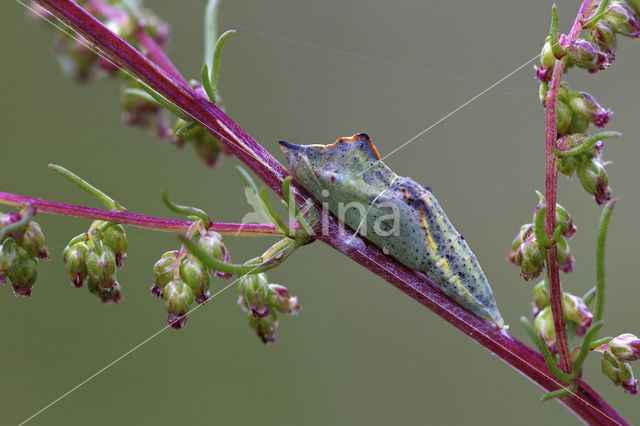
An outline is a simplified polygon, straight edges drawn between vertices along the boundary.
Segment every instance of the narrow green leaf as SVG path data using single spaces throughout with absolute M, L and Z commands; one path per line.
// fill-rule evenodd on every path
M 61 166 L 54 164 L 49 164 L 48 167 L 78 186 L 95 198 L 108 209 L 111 210 L 126 211 L 126 208 L 125 208 L 106 194 L 72 172 Z

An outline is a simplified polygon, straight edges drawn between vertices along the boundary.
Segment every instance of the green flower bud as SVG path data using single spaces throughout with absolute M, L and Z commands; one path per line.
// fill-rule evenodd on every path
M 578 163 L 576 157 L 572 156 L 570 157 L 562 157 L 558 159 L 557 164 L 558 173 L 559 172 L 569 177 L 572 177 L 577 167 Z
M 610 61 L 615 60 L 615 52 L 617 49 L 617 40 L 613 28 L 604 20 L 600 19 L 593 27 L 588 30 L 587 35 L 588 40 L 598 46 L 600 50 L 607 54 Z
M 121 288 L 117 280 L 112 288 L 100 288 L 90 276 L 87 281 L 87 285 L 89 292 L 95 295 L 100 299 L 102 303 L 110 303 L 117 304 L 122 301 L 122 293 Z
M 547 68 L 551 68 L 555 65 L 556 59 L 552 51 L 549 37 L 548 35 L 542 48 L 540 55 L 540 62 L 543 67 Z
M 640 37 L 640 23 L 632 8 L 624 1 L 619 1 L 613 0 L 608 5 L 603 15 L 602 19 L 611 25 L 612 28 L 615 32 L 631 38 L 636 38 Z
M 258 274 L 244 275 L 239 279 L 238 290 L 241 295 L 241 306 L 247 307 L 256 318 L 261 318 L 269 315 L 269 310 L 267 305 L 269 292 L 269 284 L 265 273 L 259 273 Z
M 606 54 L 601 51 L 596 44 L 584 39 L 575 39 L 566 48 L 570 64 L 586 69 L 591 73 L 595 73 L 599 70 L 604 70 L 610 66 L 610 61 Z
M 592 96 L 585 92 L 570 92 L 569 97 L 569 105 L 573 113 L 573 119 L 571 128 L 573 133 L 578 133 L 586 131 L 588 127 L 588 123 L 592 123 L 597 127 L 604 127 L 609 121 L 612 114 L 611 110 L 602 108 L 596 100 Z M 587 122 L 586 127 L 585 126 L 584 122 Z
M 546 83 L 550 81 L 552 73 L 556 60 L 555 56 L 553 54 L 549 40 L 549 37 L 547 37 L 541 51 L 540 56 L 540 66 L 535 66 L 536 72 L 536 79 L 542 83 Z
M 556 108 L 556 114 L 557 126 L 556 130 L 558 136 L 562 136 L 568 133 L 573 119 L 572 113 L 569 107 L 564 103 L 558 100 Z
M 10 279 L 12 283 L 14 294 L 17 296 L 23 296 L 30 297 L 33 285 L 35 282 L 37 275 L 36 259 L 21 247 L 17 246 L 17 258 L 12 263 L 7 271 L 7 275 Z
M 194 301 L 194 295 L 190 287 L 185 282 L 180 279 L 170 281 L 164 288 L 163 297 L 168 313 L 168 324 L 176 330 L 181 328 L 186 324 L 187 318 L 187 313 L 191 305 Z
M 632 395 L 639 394 L 637 382 L 633 375 L 633 372 L 630 365 L 627 361 L 621 360 L 617 358 L 609 352 L 603 352 L 602 364 L 601 362 L 602 371 L 615 385 L 622 386 L 625 392 Z
M 515 252 L 514 260 L 516 265 L 520 266 L 521 270 L 521 274 L 526 281 L 538 277 L 542 271 L 544 266 L 544 258 L 543 251 L 537 242 L 534 235 L 529 235 Z
M 562 235 L 570 239 L 575 233 L 577 229 L 573 222 L 573 218 L 565 208 L 559 204 L 556 204 L 556 224 L 561 227 Z
M 257 334 L 265 344 L 275 343 L 275 334 L 278 326 L 277 315 L 272 311 L 269 315 L 262 317 L 256 317 L 251 314 L 248 315 L 249 325 L 255 330 Z
M 18 251 L 19 247 L 13 238 L 6 238 L 0 245 L 0 285 L 5 284 L 7 280 L 8 276 L 8 272 L 12 265 L 18 261 L 19 252 Z
M 162 298 L 163 291 L 166 284 L 173 280 L 175 276 L 175 268 L 176 258 L 179 252 L 177 251 L 171 251 L 164 253 L 160 259 L 155 264 L 153 268 L 153 285 L 151 289 L 151 294 L 156 296 Z
M 226 248 L 222 241 L 221 235 L 213 231 L 208 231 L 208 232 L 200 236 L 198 240 L 198 245 L 210 256 L 223 262 L 228 263 L 230 259 Z M 212 271 L 219 277 L 227 279 L 231 278 L 231 274 L 218 271 Z
M 31 256 L 46 260 L 50 260 L 50 256 L 48 252 L 45 237 L 38 222 L 31 221 L 24 227 L 19 244 L 19 245 L 27 251 Z
M 87 244 L 83 242 L 74 244 L 73 246 L 67 246 L 63 253 L 63 260 L 65 264 L 67 275 L 71 282 L 76 288 L 81 288 L 88 274 L 85 262 L 86 262 L 89 251 Z
M 533 289 L 534 297 L 533 305 L 534 309 L 534 317 L 543 309 L 550 305 L 548 291 L 545 280 L 541 280 Z
M 557 243 L 557 247 L 558 263 L 559 269 L 566 273 L 571 273 L 573 265 L 575 260 L 571 253 L 569 245 L 566 237 L 560 237 Z
M 122 267 L 126 256 L 126 252 L 128 248 L 128 242 L 125 230 L 123 226 L 119 224 L 112 224 L 102 231 L 101 240 L 103 245 L 109 247 L 114 253 L 117 267 Z
M 613 338 L 608 344 L 608 349 L 616 358 L 627 361 L 634 361 L 640 359 L 640 339 L 636 336 L 630 333 L 626 333 Z
M 182 146 L 188 143 L 192 144 L 197 154 L 207 165 L 212 167 L 218 164 L 223 154 L 230 155 L 230 152 L 225 148 L 223 144 L 201 127 L 198 126 L 180 135 L 175 135 L 175 141 L 178 146 Z M 178 121 L 174 127 L 174 133 L 183 125 L 185 124 L 184 121 Z
M 516 264 L 515 258 L 516 252 L 526 238 L 530 236 L 533 232 L 533 224 L 525 224 L 521 226 L 521 227 L 518 233 L 514 239 L 512 243 L 511 250 L 507 258 L 509 262 Z
M 578 177 L 583 187 L 588 193 L 593 195 L 597 204 L 601 205 L 610 200 L 611 196 L 608 184 L 608 175 L 600 159 L 598 158 L 592 158 L 588 161 L 585 161 L 580 163 L 577 170 Z
M 200 262 L 187 258 L 180 264 L 180 276 L 185 283 L 190 287 L 195 297 L 197 303 L 202 304 L 208 301 L 209 297 L 210 279 L 209 270 Z
M 115 278 L 116 274 L 116 266 L 115 255 L 111 249 L 106 246 L 102 246 L 99 254 L 95 247 L 88 251 L 86 265 L 88 275 L 100 289 L 110 289 L 116 286 L 116 282 Z
M 582 299 L 569 293 L 563 293 L 562 298 L 562 304 L 565 321 L 570 321 L 576 324 L 576 336 L 583 336 L 591 325 L 593 314 L 590 312 Z
M 534 320 L 534 326 L 539 335 L 542 336 L 547 345 L 552 353 L 554 352 L 554 348 L 556 337 L 551 307 L 547 306 L 540 311 Z
M 292 297 L 288 289 L 285 287 L 278 284 L 269 284 L 268 301 L 268 306 L 282 313 L 292 315 L 297 314 L 300 307 L 297 297 Z

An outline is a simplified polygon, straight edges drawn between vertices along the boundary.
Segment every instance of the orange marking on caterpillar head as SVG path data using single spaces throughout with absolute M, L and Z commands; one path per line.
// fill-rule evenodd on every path
M 346 137 L 338 138 L 334 143 L 323 146 L 326 148 L 334 147 L 342 143 L 351 143 L 359 141 L 365 139 L 369 147 L 379 161 L 381 159 L 380 155 L 377 149 L 373 144 L 367 134 L 363 133 L 357 133 L 350 137 Z

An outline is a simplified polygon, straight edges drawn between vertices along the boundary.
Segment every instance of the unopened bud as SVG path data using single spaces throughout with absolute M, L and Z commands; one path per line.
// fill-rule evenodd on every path
M 544 266 L 544 260 L 543 251 L 536 241 L 535 235 L 529 235 L 515 252 L 514 260 L 516 265 L 520 266 L 521 270 L 521 274 L 526 281 L 538 277 L 542 271 Z
M 45 237 L 40 226 L 37 222 L 31 221 L 24 227 L 24 229 L 21 235 L 21 239 L 18 244 L 27 251 L 31 256 L 46 260 L 50 260 L 50 256 L 47 247 Z
M 564 157 L 558 158 L 557 165 L 558 172 L 559 172 L 569 177 L 572 177 L 578 165 L 578 162 L 574 156 L 570 156 L 568 157 Z
M 285 287 L 278 284 L 269 284 L 268 305 L 273 308 L 282 313 L 292 315 L 297 314 L 300 307 L 297 297 L 292 297 L 288 289 Z
M 117 267 L 122 267 L 128 246 L 128 242 L 125 230 L 123 226 L 119 224 L 112 224 L 102 231 L 101 240 L 103 245 L 108 247 L 114 252 Z
M 516 264 L 515 258 L 516 252 L 525 239 L 531 235 L 533 231 L 533 224 L 525 224 L 521 226 L 521 227 L 518 233 L 514 239 L 512 243 L 511 250 L 507 258 L 510 262 Z
M 581 162 L 577 170 L 578 177 L 583 187 L 588 193 L 593 195 L 597 204 L 601 205 L 610 200 L 611 196 L 608 184 L 608 175 L 600 159 L 596 158 L 592 158 L 588 161 Z
M 17 296 L 31 297 L 32 288 L 37 276 L 37 267 L 35 258 L 22 248 L 18 246 L 17 249 L 17 257 L 8 269 L 7 274 L 12 283 L 14 294 Z
M 115 287 L 116 283 L 115 277 L 116 275 L 116 265 L 115 256 L 112 250 L 106 246 L 102 246 L 99 254 L 95 247 L 90 249 L 87 255 L 86 267 L 88 275 L 100 289 L 109 289 Z
M 89 250 L 87 244 L 83 242 L 74 244 L 73 246 L 67 246 L 63 253 L 63 260 L 65 264 L 67 275 L 71 282 L 76 288 L 81 288 L 87 276 L 86 262 Z
M 556 107 L 556 114 L 557 124 L 556 131 L 558 136 L 563 136 L 569 132 L 573 117 L 571 110 L 564 102 L 558 101 Z
M 608 344 L 609 351 L 618 358 L 627 361 L 634 361 L 640 359 L 640 339 L 636 336 L 630 333 L 626 333 L 613 338 Z
M 243 298 L 243 303 L 251 312 L 256 318 L 261 318 L 269 315 L 269 310 L 267 304 L 268 301 L 269 285 L 266 275 L 262 272 L 257 274 L 245 275 L 239 279 L 238 290 Z
M 575 260 L 571 253 L 570 248 L 568 243 L 567 238 L 562 236 L 557 242 L 557 251 L 558 265 L 559 269 L 566 273 L 571 273 L 573 266 Z
M 180 275 L 182 279 L 191 289 L 195 297 L 197 303 L 202 304 L 209 300 L 210 276 L 209 271 L 201 262 L 187 258 L 180 264 Z
M 0 245 L 0 285 L 5 284 L 7 280 L 8 276 L 8 272 L 12 265 L 18 261 L 18 246 L 14 239 L 10 238 L 6 238 Z
M 615 52 L 617 49 L 617 41 L 614 30 L 612 28 L 605 20 L 600 19 L 587 33 L 587 39 L 595 44 L 606 54 L 611 62 L 615 59 Z
M 544 340 L 549 348 L 551 352 L 554 352 L 554 348 L 556 337 L 551 307 L 547 306 L 540 311 L 534 320 L 534 326 L 539 335 L 543 337 Z
M 593 314 L 590 312 L 582 299 L 569 293 L 563 293 L 562 300 L 563 311 L 565 320 L 571 321 L 576 324 L 576 336 L 583 336 L 591 325 Z
M 153 272 L 153 285 L 150 293 L 158 297 L 162 298 L 164 288 L 166 284 L 173 280 L 175 276 L 175 268 L 176 258 L 178 254 L 178 251 L 171 251 L 163 254 L 161 258 L 154 264 L 152 274 Z
M 561 228 L 562 233 L 565 237 L 570 239 L 575 233 L 578 230 L 574 224 L 573 219 L 569 212 L 565 208 L 559 204 L 556 204 L 556 222 Z
M 89 277 L 87 281 L 87 287 L 90 293 L 94 294 L 100 299 L 102 303 L 110 303 L 117 304 L 122 301 L 122 291 L 120 286 L 117 280 L 114 285 L 110 288 L 101 288 L 97 285 L 95 281 Z
M 607 55 L 599 49 L 597 45 L 585 39 L 575 39 L 566 48 L 570 63 L 581 68 L 587 69 L 590 73 L 594 73 L 600 70 L 604 70 L 610 66 L 610 61 Z
M 636 379 L 634 378 L 632 368 L 628 362 L 617 358 L 609 352 L 604 352 L 601 365 L 602 371 L 615 385 L 623 387 L 624 391 L 632 395 L 638 394 L 638 387 Z
M 275 343 L 275 335 L 278 325 L 277 316 L 273 312 L 268 315 L 263 317 L 256 317 L 251 314 L 248 315 L 249 325 L 255 330 L 257 334 L 265 344 Z
M 632 8 L 624 1 L 618 1 L 614 0 L 609 3 L 603 15 L 602 19 L 610 24 L 613 30 L 617 33 L 628 37 L 635 38 L 640 37 L 640 23 Z
M 219 233 L 213 231 L 209 231 L 198 238 L 198 244 L 209 256 L 226 263 L 230 262 L 229 255 L 225 246 Z M 216 275 L 222 278 L 229 279 L 233 275 L 218 271 L 214 271 Z
M 179 329 L 183 327 L 188 319 L 186 315 L 191 305 L 194 301 L 194 295 L 190 287 L 185 282 L 180 279 L 170 281 L 165 287 L 163 293 L 163 298 L 168 311 L 168 324 L 175 329 Z
M 550 305 L 548 291 L 547 286 L 545 280 L 541 280 L 533 289 L 534 297 L 533 305 L 534 311 L 533 313 L 534 317 L 537 316 L 539 312 L 545 308 Z
M 575 119 L 583 121 L 585 120 L 592 123 L 597 127 L 604 127 L 609 121 L 612 114 L 612 110 L 602 108 L 596 100 L 589 94 L 585 92 L 570 92 L 569 96 L 570 100 L 569 104 L 572 110 Z M 576 131 L 571 133 L 577 133 L 583 131 L 578 129 L 579 125 L 576 125 Z

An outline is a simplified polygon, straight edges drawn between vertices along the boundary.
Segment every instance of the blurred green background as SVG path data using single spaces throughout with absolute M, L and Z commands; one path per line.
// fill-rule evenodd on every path
M 165 331 L 34 419 L 32 425 L 185 424 L 339 425 L 356 424 L 575 424 L 579 422 L 556 402 L 539 403 L 542 391 L 439 318 L 380 279 L 319 242 L 301 249 L 284 265 L 269 273 L 270 280 L 288 286 L 304 306 L 298 317 L 282 317 L 276 345 L 264 346 L 248 327 L 231 288 L 192 315 L 183 331 Z M 222 1 L 220 29 L 239 29 L 224 49 L 220 87 L 229 115 L 282 161 L 276 142 L 279 138 L 298 143 L 325 143 L 366 130 L 383 156 L 537 54 L 548 28 L 552 1 L 443 2 L 360 0 L 338 1 Z M 45 167 L 53 161 L 78 172 L 136 213 L 172 217 L 159 200 L 163 187 L 178 201 L 203 208 L 218 221 L 238 221 L 248 210 L 232 158 L 213 170 L 204 166 L 190 149 L 179 150 L 120 122 L 117 82 L 105 78 L 83 88 L 63 76 L 51 51 L 52 27 L 30 22 L 18 1 L 0 4 L 2 44 L 1 115 L 4 129 L 0 152 L 0 190 L 95 207 L 97 203 Z M 515 336 L 527 340 L 517 318 L 530 313 L 532 283 L 525 283 L 505 258 L 518 227 L 529 220 L 537 200 L 534 190 L 544 188 L 544 119 L 531 64 L 386 160 L 392 169 L 431 187 L 454 224 L 469 242 L 489 278 L 502 313 Z M 104 306 L 85 290 L 72 289 L 66 280 L 60 253 L 70 238 L 88 229 L 90 221 L 40 214 L 37 219 L 46 231 L 53 260 L 39 265 L 39 277 L 31 300 L 13 297 L 9 287 L 0 288 L 0 411 L 5 425 L 23 420 L 165 326 L 165 307 L 149 293 L 152 265 L 163 252 L 178 247 L 173 235 L 130 228 L 130 254 L 119 276 L 126 300 L 118 306 Z M 616 112 L 608 129 L 622 131 L 625 137 L 607 144 L 603 158 L 615 162 L 608 168 L 614 196 L 620 198 L 613 217 L 608 248 L 609 284 L 604 334 L 640 333 L 639 295 L 636 274 L 640 196 L 638 190 L 640 63 L 640 42 L 622 39 L 613 68 L 593 76 L 573 69 L 565 78 L 573 89 L 585 90 Z M 565 290 L 580 295 L 594 284 L 594 239 L 600 210 L 576 182 L 560 178 L 559 201 L 573 213 L 579 230 L 571 244 L 576 259 L 575 273 L 562 277 Z M 163 1 L 145 2 L 172 25 L 171 57 L 187 77 L 197 77 L 202 60 L 202 22 L 205 0 Z M 632 423 L 640 422 L 637 398 L 627 396 L 600 374 L 599 356 L 589 358 L 585 378 Z M 225 238 L 236 262 L 260 254 L 272 241 L 266 238 Z M 558 1 L 562 30 L 568 30 L 580 2 Z

